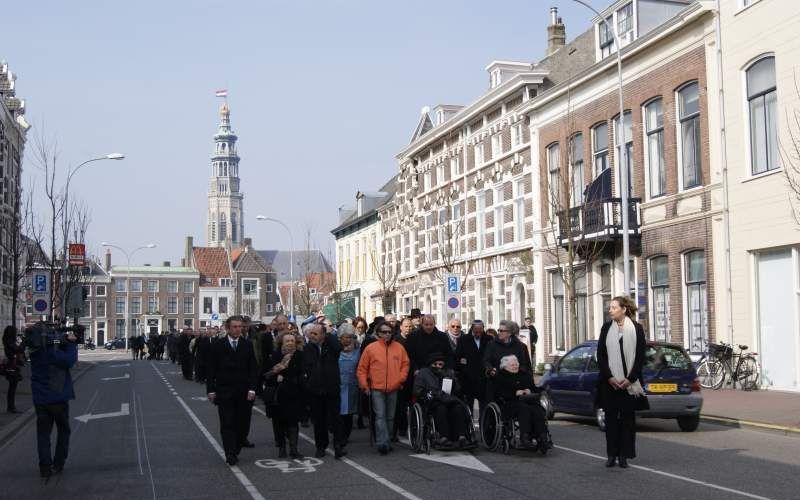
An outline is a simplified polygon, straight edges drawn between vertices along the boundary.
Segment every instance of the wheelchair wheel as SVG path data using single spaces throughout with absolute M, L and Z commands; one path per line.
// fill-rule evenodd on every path
M 538 449 L 541 455 L 546 455 L 549 450 L 553 448 L 552 437 L 548 430 L 545 435 L 544 442 L 538 442 Z
M 493 402 L 487 405 L 481 416 L 480 428 L 481 438 L 485 447 L 491 451 L 495 451 L 501 446 L 503 441 L 502 436 L 503 427 L 501 417 L 501 412 L 500 407 Z
M 477 443 L 473 421 L 472 411 L 466 403 L 460 400 L 461 404 L 462 409 L 463 407 L 465 418 L 467 423 L 466 428 L 466 432 L 465 436 L 471 446 Z
M 408 435 L 409 441 L 414 452 L 420 453 L 427 442 L 427 437 L 424 435 L 423 414 L 421 406 L 416 402 L 414 405 L 408 407 L 407 411 L 408 427 Z

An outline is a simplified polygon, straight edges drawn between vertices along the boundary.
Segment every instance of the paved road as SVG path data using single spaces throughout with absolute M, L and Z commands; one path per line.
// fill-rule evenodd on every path
M 402 444 L 387 458 L 369 450 L 367 431 L 354 431 L 349 456 L 344 460 L 306 458 L 295 462 L 276 460 L 269 422 L 257 408 L 250 437 L 257 448 L 242 451 L 238 467 L 227 467 L 221 456 L 215 408 L 205 400 L 203 386 L 181 379 L 178 367 L 167 362 L 133 361 L 126 354 L 98 351 L 81 354 L 81 358 L 95 363 L 77 382 L 77 398 L 72 404 L 72 444 L 65 474 L 44 483 L 38 477 L 34 426 L 29 425 L 0 448 L 0 477 L 4 477 L 0 499 L 190 499 L 213 498 L 272 499 L 485 499 L 547 498 L 552 499 L 603 498 L 649 500 L 683 498 L 701 499 L 800 498 L 797 480 L 800 469 L 800 439 L 779 434 L 705 424 L 695 433 L 681 433 L 672 421 L 643 421 L 639 436 L 639 456 L 631 470 L 605 469 L 603 462 L 604 438 L 589 419 L 560 418 L 550 424 L 556 448 L 546 457 L 515 452 L 505 455 L 478 450 L 471 454 L 447 455 L 461 464 L 451 466 L 435 455 L 419 457 Z M 311 455 L 310 429 L 305 429 L 300 451 Z M 88 414 L 119 414 L 85 421 L 74 418 Z

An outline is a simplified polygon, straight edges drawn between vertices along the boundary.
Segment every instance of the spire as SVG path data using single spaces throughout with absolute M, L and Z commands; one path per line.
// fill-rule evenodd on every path
M 221 121 L 220 124 L 220 131 L 223 131 L 223 129 L 228 132 L 230 132 L 230 110 L 227 104 L 227 98 L 220 108 L 219 112 Z
M 227 90 L 217 90 L 216 95 L 225 99 L 219 110 L 220 121 L 217 132 L 214 136 L 214 148 L 211 158 L 211 174 L 208 193 L 207 232 L 207 246 L 216 247 L 237 247 L 241 245 L 244 237 L 243 210 L 243 194 L 240 189 L 239 162 L 237 143 L 238 138 L 231 128 L 230 117 L 230 109 L 227 102 Z

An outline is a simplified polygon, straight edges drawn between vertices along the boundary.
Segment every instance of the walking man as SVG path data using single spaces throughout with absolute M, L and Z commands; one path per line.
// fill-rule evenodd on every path
M 242 316 L 234 315 L 226 320 L 227 337 L 211 344 L 207 369 L 207 378 L 206 382 L 208 400 L 217 405 L 220 422 L 220 430 L 227 463 L 231 466 L 237 464 L 239 451 L 245 444 L 249 432 L 252 409 L 258 376 L 255 357 L 252 345 L 248 339 L 242 337 L 244 322 Z
M 183 376 L 187 380 L 193 380 L 193 363 L 192 354 L 190 346 L 193 333 L 191 327 L 184 328 L 178 342 L 178 353 Z

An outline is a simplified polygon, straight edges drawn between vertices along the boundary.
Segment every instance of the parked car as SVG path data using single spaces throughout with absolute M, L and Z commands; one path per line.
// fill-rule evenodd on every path
M 125 347 L 125 339 L 121 339 L 117 338 L 118 339 L 112 339 L 105 343 L 105 349 L 109 350 L 124 349 Z
M 681 430 L 689 433 L 698 428 L 703 399 L 698 378 L 693 363 L 683 346 L 661 342 L 648 342 L 645 354 L 642 384 L 648 397 L 650 409 L 636 413 L 638 417 L 651 418 L 676 419 Z M 584 342 L 570 351 L 548 369 L 539 384 L 543 387 L 542 402 L 550 419 L 557 412 L 570 414 L 595 416 L 600 430 L 605 430 L 605 416 L 603 410 L 595 405 L 599 372 L 596 355 L 597 340 Z

